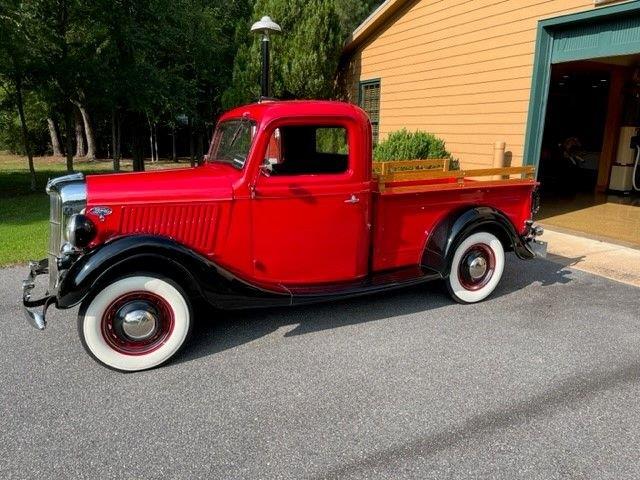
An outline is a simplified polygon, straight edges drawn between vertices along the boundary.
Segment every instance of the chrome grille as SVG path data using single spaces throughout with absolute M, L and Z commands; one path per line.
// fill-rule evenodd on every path
M 48 254 L 49 264 L 49 292 L 54 292 L 56 288 L 56 284 L 58 276 L 57 262 L 57 258 L 60 252 L 62 237 L 62 203 L 59 194 L 54 191 L 50 191 L 50 233 Z
M 76 173 L 52 179 L 48 182 L 46 190 L 50 197 L 50 233 L 48 253 L 50 278 L 49 279 L 49 293 L 53 294 L 57 293 L 59 272 L 57 260 L 61 254 L 61 250 L 66 222 L 70 216 L 81 211 L 86 206 L 86 185 L 84 181 L 84 175 L 80 173 Z

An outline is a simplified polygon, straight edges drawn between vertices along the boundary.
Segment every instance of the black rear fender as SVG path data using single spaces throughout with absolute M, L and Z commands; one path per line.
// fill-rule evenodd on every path
M 533 258 L 531 251 L 527 248 L 510 220 L 503 214 L 491 207 L 476 207 L 454 212 L 439 223 L 433 230 L 428 238 L 426 247 L 422 257 L 421 266 L 438 271 L 443 277 L 448 276 L 454 252 L 460 243 L 471 234 L 480 231 L 486 231 L 495 235 L 501 242 L 506 251 L 513 250 L 521 259 L 529 259 Z

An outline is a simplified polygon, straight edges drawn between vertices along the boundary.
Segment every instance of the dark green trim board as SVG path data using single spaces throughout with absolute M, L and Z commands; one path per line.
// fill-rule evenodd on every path
M 551 65 L 550 60 L 553 41 L 551 35 L 544 28 L 539 25 L 538 29 L 531 91 L 527 122 L 524 151 L 524 158 L 523 163 L 526 165 L 535 165 L 537 174 L 539 160 L 541 155 L 541 151 L 547 105 L 551 71 Z
M 640 13 L 628 13 L 622 18 L 616 16 L 596 22 L 590 22 L 586 24 L 559 31 L 554 34 L 554 47 L 552 53 L 551 64 L 593 58 L 627 55 L 637 53 L 640 42 Z
M 538 166 L 541 152 L 548 98 L 552 64 L 603 57 L 640 53 L 640 0 L 589 10 L 584 12 L 539 21 L 538 26 L 531 92 L 524 151 L 524 164 Z

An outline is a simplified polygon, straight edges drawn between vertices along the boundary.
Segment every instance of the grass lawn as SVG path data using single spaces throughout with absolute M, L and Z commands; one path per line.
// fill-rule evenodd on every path
M 35 166 L 37 174 L 37 192 L 30 192 L 30 179 L 26 158 L 18 156 L 0 153 L 0 266 L 20 264 L 32 259 L 40 259 L 46 256 L 48 236 L 49 201 L 44 189 L 48 179 L 66 174 L 66 165 L 64 159 L 49 157 L 40 157 L 35 159 Z M 90 174 L 109 173 L 113 171 L 111 161 L 98 161 L 91 162 L 74 162 L 75 170 Z M 155 169 L 184 167 L 189 164 L 161 161 L 156 164 L 146 163 L 146 169 Z M 122 160 L 122 171 L 131 171 L 131 160 Z
M 48 237 L 48 205 L 47 196 L 42 194 L 31 194 L 8 198 L 0 198 L 0 266 L 21 263 L 31 259 L 40 259 L 46 256 Z

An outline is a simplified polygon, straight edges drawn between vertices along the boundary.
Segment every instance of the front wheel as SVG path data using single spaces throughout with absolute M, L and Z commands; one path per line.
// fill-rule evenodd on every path
M 499 239 L 491 233 L 485 232 L 477 232 L 466 238 L 456 249 L 453 258 L 449 276 L 446 281 L 448 290 L 453 299 L 460 303 L 475 303 L 483 300 L 491 294 L 498 284 L 503 273 L 505 262 L 504 249 Z
M 161 365 L 175 355 L 185 343 L 191 330 L 192 315 L 188 297 L 180 287 L 169 279 L 148 275 L 134 275 L 116 280 L 88 298 L 82 303 L 78 318 L 78 329 L 83 346 L 92 357 L 107 367 L 121 371 L 140 371 Z

